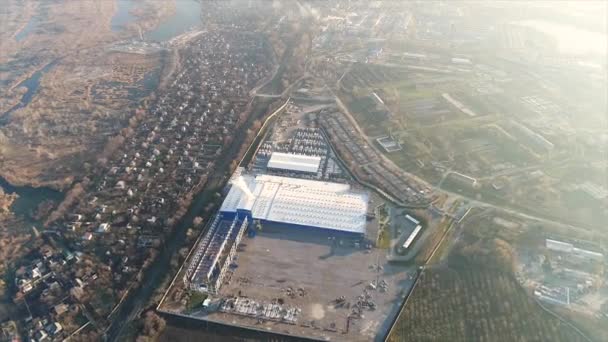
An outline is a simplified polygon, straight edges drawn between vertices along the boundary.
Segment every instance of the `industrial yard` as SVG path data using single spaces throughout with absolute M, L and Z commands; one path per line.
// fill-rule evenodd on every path
M 372 247 L 370 242 L 348 235 L 336 234 L 329 230 L 310 229 L 275 223 L 263 225 L 259 231 L 242 239 L 224 280 L 224 284 L 216 294 L 208 297 L 212 301 L 204 307 L 190 308 L 174 302 L 171 297 L 179 290 L 182 274 L 178 275 L 175 285 L 159 308 L 167 312 L 180 313 L 205 320 L 298 336 L 305 336 L 333 340 L 366 341 L 382 338 L 396 315 L 417 271 L 416 267 L 388 263 L 386 250 Z M 266 305 L 275 305 L 274 310 L 267 311 L 260 309 Z
M 404 297 L 412 283 L 416 268 L 387 264 L 386 251 L 374 248 L 368 249 L 357 241 L 346 238 L 337 238 L 333 235 L 290 228 L 279 225 L 265 225 L 262 232 L 257 234 L 255 238 L 244 240 L 236 261 L 237 266 L 220 294 L 224 298 L 238 297 L 247 298 L 256 303 L 280 303 L 282 308 L 292 307 L 298 310 L 293 322 L 279 322 L 265 318 L 262 314 L 239 317 L 232 313 L 207 313 L 203 311 L 195 314 L 210 320 L 230 322 L 259 329 L 332 340 L 369 341 L 384 336 L 391 320 L 396 314 Z
M 519 248 L 517 270 L 519 281 L 532 292 L 535 298 L 549 305 L 555 305 L 564 309 L 590 315 L 601 315 L 608 307 L 608 289 L 606 285 L 605 271 L 607 266 L 605 257 L 600 246 L 592 242 L 579 240 L 563 241 L 552 238 L 544 238 L 544 246 L 538 246 L 536 250 L 525 248 Z
M 378 245 L 380 228 L 375 208 L 386 201 L 355 182 L 331 148 L 322 131 L 316 127 L 316 117 L 328 114 L 323 107 L 305 107 L 296 102 L 288 105 L 265 136 L 248 167 L 239 168 L 231 177 L 228 191 L 219 212 L 198 241 L 159 308 L 163 312 L 184 315 L 203 320 L 296 336 L 304 336 L 324 340 L 368 341 L 382 339 L 386 334 L 418 272 L 414 264 L 390 262 L 391 249 Z M 423 228 L 414 226 L 399 234 L 401 247 L 407 249 Z

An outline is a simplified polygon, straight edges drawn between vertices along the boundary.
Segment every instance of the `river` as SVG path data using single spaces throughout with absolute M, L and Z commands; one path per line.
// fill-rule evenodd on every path
M 24 39 L 37 28 L 40 21 L 40 19 L 38 16 L 35 16 L 31 17 L 27 24 L 14 36 L 14 39 L 18 42 L 22 41 Z
M 175 13 L 161 23 L 154 29 L 144 33 L 144 38 L 148 40 L 161 42 L 169 40 L 201 24 L 201 16 L 202 6 L 200 2 L 196 0 L 175 0 Z M 132 21 L 137 18 L 133 16 L 132 11 L 137 5 L 137 1 L 133 0 L 117 0 L 117 9 L 111 20 L 111 25 L 112 31 L 119 31 L 123 29 Z
M 3 126 L 9 123 L 11 114 L 16 110 L 24 107 L 28 105 L 31 101 L 34 96 L 37 92 L 40 85 L 40 81 L 43 75 L 47 72 L 54 67 L 57 62 L 58 61 L 54 61 L 47 64 L 40 69 L 35 72 L 28 78 L 17 85 L 17 87 L 24 87 L 28 89 L 23 95 L 19 103 L 14 106 L 6 112 L 0 117 L 0 126 Z

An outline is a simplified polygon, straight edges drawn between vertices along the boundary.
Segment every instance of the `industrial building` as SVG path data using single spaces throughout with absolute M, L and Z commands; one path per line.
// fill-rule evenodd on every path
M 309 173 L 317 173 L 321 162 L 321 157 L 288 153 L 273 152 L 267 165 L 267 168 L 271 170 L 275 170 L 296 172 Z
M 477 179 L 461 173 L 453 171 L 451 171 L 448 175 L 450 178 L 455 180 L 461 184 L 466 185 L 470 187 L 476 187 L 478 184 Z
M 417 225 L 414 231 L 409 236 L 404 243 L 403 242 L 402 248 L 406 249 L 409 248 L 409 247 L 413 241 L 415 239 L 422 228 L 422 226 L 421 225 Z
M 602 186 L 588 181 L 581 184 L 579 185 L 579 189 L 587 194 L 597 200 L 603 200 L 608 199 L 608 190 L 607 190 Z
M 245 175 L 242 168 L 236 171 L 230 181 L 231 187 L 217 215 L 205 234 L 196 246 L 183 279 L 185 284 L 191 289 L 215 295 L 219 290 L 228 269 L 233 262 L 239 244 L 245 232 L 253 221 L 280 223 L 304 229 L 320 229 L 360 236 L 365 234 L 368 194 L 351 189 L 350 185 L 268 175 Z
M 403 233 L 400 235 L 398 243 L 399 249 L 399 253 L 403 253 L 407 252 L 413 241 L 417 238 L 423 227 L 420 221 L 406 213 L 405 217 L 406 221 L 405 221 L 407 228 L 413 227 L 413 230 L 409 229 L 405 229 Z
M 514 125 L 513 127 L 526 137 L 528 138 L 532 146 L 536 149 L 544 152 L 548 152 L 552 151 L 555 147 L 553 143 L 548 140 L 543 136 L 524 125 L 518 122 L 514 121 Z
M 575 247 L 572 243 L 564 242 L 556 240 L 550 239 L 546 239 L 545 244 L 546 248 L 553 251 L 568 253 L 572 255 L 580 257 L 585 259 L 589 259 L 598 261 L 602 261 L 604 259 L 604 255 L 602 253 L 588 250 Z
M 570 305 L 571 300 L 570 297 L 570 290 L 567 286 L 562 288 L 556 287 L 555 288 L 542 285 L 537 287 L 534 291 L 534 295 L 539 299 L 553 304 L 564 305 Z
M 233 215 L 259 220 L 263 222 L 281 223 L 301 227 L 326 229 L 348 233 L 364 235 L 365 231 L 368 195 L 363 192 L 353 190 L 349 184 L 344 184 L 267 175 L 244 175 L 237 171 L 231 181 L 232 185 L 227 196 L 220 209 L 221 213 L 226 216 Z
M 207 293 L 215 294 L 221 286 L 228 267 L 232 262 L 236 253 L 237 248 L 250 221 L 247 217 L 240 218 L 236 216 L 231 219 L 227 219 L 220 214 L 216 216 L 213 222 L 204 236 L 197 244 L 195 251 L 184 276 L 184 281 L 191 289 Z
M 402 150 L 402 147 L 398 140 L 394 139 L 392 135 L 387 136 L 381 137 L 376 139 L 377 143 L 388 153 L 394 152 Z

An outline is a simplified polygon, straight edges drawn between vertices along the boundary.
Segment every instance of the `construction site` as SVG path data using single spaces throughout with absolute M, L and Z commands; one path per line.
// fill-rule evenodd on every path
M 389 328 L 414 280 L 417 268 L 388 263 L 386 250 L 375 248 L 369 240 L 355 235 L 344 235 L 329 229 L 311 229 L 280 223 L 248 223 L 248 218 L 228 220 L 220 213 L 192 252 L 191 256 L 169 290 L 160 308 L 165 313 L 184 315 L 206 321 L 295 336 L 306 336 L 321 340 L 369 341 L 382 339 Z M 195 297 L 200 299 L 197 303 L 190 302 Z
M 415 278 L 417 270 L 415 266 L 389 263 L 389 250 L 377 246 L 378 227 L 373 208 L 385 201 L 355 182 L 337 158 L 321 130 L 315 126 L 314 118 L 321 109 L 312 110 L 291 104 L 267 133 L 249 164 L 237 169 L 230 179 L 223 203 L 214 219 L 209 222 L 206 231 L 199 239 L 159 306 L 160 312 L 271 333 L 324 340 L 357 341 L 383 340 Z

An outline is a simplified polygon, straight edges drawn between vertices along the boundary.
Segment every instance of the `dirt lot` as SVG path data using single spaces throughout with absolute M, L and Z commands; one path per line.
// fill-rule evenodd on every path
M 376 249 L 368 250 L 362 246 L 356 247 L 352 238 L 340 237 L 330 240 L 334 234 L 324 231 L 265 224 L 262 232 L 253 238 L 244 238 L 236 262 L 238 266 L 221 291 L 221 296 L 229 297 L 241 294 L 259 302 L 283 301 L 285 305 L 302 309 L 296 325 L 272 322 L 260 322 L 256 319 L 223 313 L 214 313 L 207 316 L 211 320 L 252 327 L 258 329 L 331 340 L 366 341 L 382 338 L 412 282 L 410 278 L 415 271 L 402 266 L 386 264 L 386 251 Z M 371 290 L 372 300 L 377 306 L 375 310 L 363 309 L 363 318 L 351 320 L 349 332 L 345 333 L 347 318 L 352 309 L 336 307 L 335 300 L 344 295 L 346 302 L 353 306 L 370 282 L 377 279 L 388 282 L 388 291 Z M 286 291 L 290 286 L 296 294 L 289 296 Z M 337 331 L 330 331 L 333 322 Z

